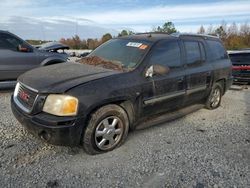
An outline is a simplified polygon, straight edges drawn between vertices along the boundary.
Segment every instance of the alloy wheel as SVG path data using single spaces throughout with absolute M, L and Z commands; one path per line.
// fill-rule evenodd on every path
M 219 102 L 220 104 L 221 96 L 221 92 L 219 88 L 215 88 L 212 95 L 210 102 L 211 102 L 211 105 L 214 109 L 214 107 L 218 106 Z
M 109 116 L 111 117 L 107 117 L 100 122 L 96 128 L 95 133 L 95 142 L 97 147 L 101 150 L 108 150 L 116 146 L 120 141 L 122 137 L 124 131 L 124 127 L 122 122 L 120 118 L 115 116 Z

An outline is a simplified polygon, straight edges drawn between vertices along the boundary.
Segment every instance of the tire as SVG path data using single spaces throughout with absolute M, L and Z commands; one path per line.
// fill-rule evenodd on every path
M 126 112 L 118 105 L 111 104 L 106 106 L 102 107 L 92 114 L 83 135 L 82 143 L 84 148 L 87 153 L 92 155 L 97 154 L 104 153 L 112 150 L 120 146 L 125 140 L 128 134 L 129 126 L 129 120 Z
M 220 106 L 223 93 L 223 89 L 220 83 L 218 82 L 219 83 L 215 83 L 212 88 L 210 93 L 205 104 L 206 108 L 212 110 L 218 108 Z

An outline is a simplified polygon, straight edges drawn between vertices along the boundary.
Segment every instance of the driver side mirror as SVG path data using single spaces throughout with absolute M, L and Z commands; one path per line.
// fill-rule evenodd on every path
M 153 77 L 155 75 L 165 75 L 169 73 L 170 69 L 169 67 L 156 64 L 155 65 L 151 65 L 147 70 L 145 76 L 146 77 Z

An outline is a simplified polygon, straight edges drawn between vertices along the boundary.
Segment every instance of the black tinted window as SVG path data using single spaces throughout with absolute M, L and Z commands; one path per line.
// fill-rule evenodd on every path
M 13 45 L 7 41 L 6 42 L 6 37 L 8 37 L 4 34 L 1 34 L 0 32 L 0 49 L 12 49 L 13 47 Z
M 24 46 L 25 45 L 23 41 L 11 35 L 4 33 L 0 33 L 0 48 L 3 49 L 15 50 L 16 52 L 18 49 L 19 45 L 22 46 Z
M 227 54 L 221 42 L 217 41 L 213 41 L 209 40 L 207 42 L 209 47 L 212 52 L 212 59 L 213 61 L 217 60 L 226 59 L 228 58 Z
M 159 42 L 154 48 L 151 55 L 150 62 L 152 64 L 157 64 L 167 66 L 171 68 L 181 67 L 181 54 L 179 45 L 177 41 L 161 41 L 163 42 Z
M 185 41 L 184 43 L 186 51 L 186 58 L 187 64 L 201 63 L 199 62 L 201 62 L 201 58 L 200 47 L 198 42 L 189 41 Z
M 233 64 L 238 65 L 238 64 L 241 65 L 250 65 L 250 53 L 237 53 L 235 54 L 229 54 L 231 60 Z

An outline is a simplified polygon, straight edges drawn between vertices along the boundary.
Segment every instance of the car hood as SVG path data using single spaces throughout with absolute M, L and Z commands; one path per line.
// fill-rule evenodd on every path
M 23 84 L 36 90 L 40 93 L 63 93 L 72 88 L 78 85 L 94 80 L 109 76 L 111 75 L 120 73 L 120 72 L 93 66 L 84 64 L 74 63 L 66 63 L 60 64 L 52 65 L 31 70 L 25 73 L 18 78 L 18 81 Z
M 49 42 L 44 44 L 36 47 L 40 50 L 51 51 L 55 51 L 69 49 L 69 46 L 63 44 L 59 42 Z

